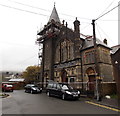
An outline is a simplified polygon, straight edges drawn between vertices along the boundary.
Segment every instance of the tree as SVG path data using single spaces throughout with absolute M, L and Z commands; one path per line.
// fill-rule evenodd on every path
M 41 68 L 38 66 L 31 66 L 27 67 L 25 71 L 24 71 L 22 75 L 26 82 L 27 83 L 35 83 L 39 80 L 38 76 L 39 78 L 40 70 Z

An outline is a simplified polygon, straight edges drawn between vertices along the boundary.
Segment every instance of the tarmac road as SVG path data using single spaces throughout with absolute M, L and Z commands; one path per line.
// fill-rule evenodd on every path
M 24 90 L 14 90 L 14 92 L 9 92 L 7 93 L 11 95 L 10 96 L 6 98 L 2 98 L 2 114 L 118 114 L 118 112 L 108 109 L 87 103 L 85 98 L 80 98 L 79 100 L 73 101 L 66 100 L 62 100 L 58 98 L 53 97 L 49 97 L 44 93 L 39 94 L 35 94 L 25 93 Z

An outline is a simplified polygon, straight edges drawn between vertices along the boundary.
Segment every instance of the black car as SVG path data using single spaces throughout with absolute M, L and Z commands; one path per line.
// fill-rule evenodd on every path
M 73 89 L 69 84 L 59 83 L 53 82 L 49 82 L 46 89 L 46 92 L 48 96 L 56 96 L 62 98 L 63 100 L 68 99 L 79 99 L 80 97 L 80 91 Z
M 34 94 L 32 93 L 41 93 L 42 92 L 42 88 L 40 88 L 36 85 L 32 84 L 27 84 L 24 88 L 26 93 L 27 92 Z

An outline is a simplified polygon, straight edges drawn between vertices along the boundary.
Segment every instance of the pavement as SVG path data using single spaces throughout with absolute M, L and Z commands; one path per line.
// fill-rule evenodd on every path
M 120 101 L 117 99 L 109 98 L 111 99 L 104 98 L 100 101 L 98 101 L 95 99 L 89 100 L 91 101 L 98 104 L 106 106 L 113 108 L 119 109 L 120 111 Z
M 0 98 L 4 98 L 9 96 L 9 94 L 3 93 L 0 92 Z
M 81 95 L 82 98 L 85 98 L 85 100 L 99 105 L 105 105 L 103 106 L 114 108 L 120 110 L 120 98 L 119 100 L 114 98 L 109 98 L 109 99 L 104 97 L 104 98 L 101 99 L 101 101 L 97 101 L 97 99 L 87 97 L 86 95 Z

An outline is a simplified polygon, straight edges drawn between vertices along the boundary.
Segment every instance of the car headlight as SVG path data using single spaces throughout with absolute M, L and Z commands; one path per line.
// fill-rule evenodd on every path
M 66 91 L 66 93 L 71 95 L 72 93 L 68 91 Z
M 78 91 L 78 94 L 80 94 L 80 91 Z
M 34 90 L 36 90 L 36 88 L 31 88 Z

